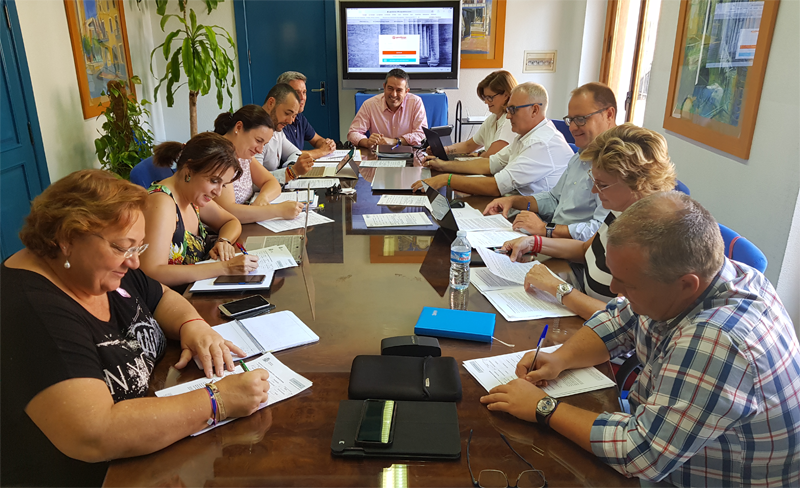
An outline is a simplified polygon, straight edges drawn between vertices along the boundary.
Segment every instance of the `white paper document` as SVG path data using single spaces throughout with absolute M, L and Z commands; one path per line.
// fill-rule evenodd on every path
M 516 366 L 523 356 L 531 350 L 518 352 L 492 357 L 463 361 L 465 369 L 488 391 L 495 387 L 506 384 L 517 377 L 516 372 Z M 577 394 L 616 386 L 616 383 L 593 367 L 564 371 L 557 379 L 548 381 L 548 385 L 541 389 L 555 399 Z M 552 353 L 561 346 L 542 347 L 540 352 Z
M 298 266 L 298 265 L 291 253 L 285 245 L 279 245 L 275 246 L 271 246 L 254 250 L 249 254 L 259 256 L 259 267 L 256 274 L 265 274 L 260 271 L 275 270 Z
M 519 289 L 520 285 L 516 283 L 506 280 L 495 275 L 487 268 L 481 267 L 470 268 L 470 281 L 481 293 L 495 290 L 512 288 L 513 289 Z
M 191 292 L 217 292 L 240 291 L 254 290 L 270 288 L 275 270 L 266 263 L 262 267 L 262 260 L 259 256 L 259 267 L 255 270 L 247 274 L 250 275 L 264 275 L 265 279 L 260 284 L 238 284 L 236 283 L 215 285 L 214 282 L 217 278 L 216 277 L 197 281 L 193 283 L 189 290 Z M 217 260 L 206 260 L 195 263 L 195 267 L 218 262 Z M 242 253 L 238 253 L 234 256 L 240 256 Z
M 289 201 L 291 202 L 308 203 L 308 192 L 304 191 L 298 191 L 296 192 L 285 192 L 281 193 L 270 203 L 275 204 L 284 202 Z M 318 194 L 311 192 L 311 206 L 315 208 L 318 204 Z
M 297 217 L 291 220 L 274 219 L 257 222 L 260 225 L 272 231 L 277 233 L 295 229 L 299 229 L 304 227 L 306 218 L 306 212 L 301 212 Z M 334 220 L 311 211 L 308 217 L 308 226 L 310 226 L 334 222 Z
M 343 149 L 341 150 L 336 150 L 330 154 L 317 159 L 314 161 L 323 162 L 327 161 L 334 162 L 339 162 L 349 153 L 350 149 Z M 361 161 L 361 152 L 355 149 L 353 159 L 356 161 Z
M 296 395 L 312 386 L 312 382 L 287 367 L 271 354 L 267 353 L 261 357 L 246 364 L 250 370 L 263 369 L 269 372 L 269 380 L 270 388 L 268 394 L 268 401 L 259 405 L 259 409 L 261 409 Z M 218 382 L 221 378 L 216 377 L 211 380 L 202 378 L 155 392 L 157 397 L 168 397 L 203 389 L 208 382 Z M 231 418 L 219 423 L 215 426 L 209 426 L 192 435 L 194 437 L 237 419 Z M 240 374 L 245 372 L 238 364 L 233 373 L 226 373 L 225 377 L 230 374 Z
M 380 160 L 366 160 L 361 162 L 359 166 L 362 168 L 367 168 L 390 167 L 405 167 L 407 163 L 403 160 Z
M 427 196 L 423 195 L 397 195 L 383 194 L 376 205 L 383 206 L 403 206 L 424 207 L 430 210 L 430 202 Z
M 242 349 L 246 353 L 243 357 L 233 354 L 234 360 L 245 359 L 266 352 L 275 352 L 319 341 L 319 336 L 315 333 L 291 311 L 283 311 L 250 318 L 235 320 L 212 327 L 217 332 L 226 340 L 229 340 Z M 195 358 L 197 365 L 201 367 L 199 360 Z
M 512 228 L 512 224 L 504 217 L 500 214 L 495 214 L 495 215 L 475 217 L 473 218 L 462 218 L 456 217 L 456 221 L 458 225 L 458 229 L 466 231 L 491 230 L 505 230 L 510 231 Z
M 329 188 L 341 184 L 339 178 L 303 178 L 301 179 L 296 179 L 289 182 L 285 187 L 287 189 L 320 189 Z
M 468 203 L 465 203 L 465 206 L 462 208 L 453 208 L 452 211 L 453 215 L 457 222 L 460 220 L 468 219 L 479 218 L 483 216 L 481 212 L 474 208 Z
M 494 231 L 467 231 L 467 238 L 470 244 L 473 248 L 477 248 L 481 247 L 485 248 L 494 247 L 500 247 L 507 241 L 515 239 L 519 237 L 524 237 L 527 235 L 511 230 L 498 230 Z
M 363 215 L 364 220 L 367 227 L 387 227 L 410 226 L 425 226 L 432 225 L 431 221 L 424 212 L 420 212 L 404 213 L 376 214 L 369 214 Z
M 494 274 L 509 281 L 522 285 L 524 284 L 525 275 L 538 261 L 533 261 L 526 263 L 512 262 L 508 255 L 504 254 L 500 254 L 485 248 L 478 247 L 476 249 L 489 270 Z
M 544 291 L 532 288 L 527 291 L 520 286 L 513 288 L 498 288 L 488 291 L 480 290 L 487 299 L 501 314 L 508 321 L 514 321 L 531 320 L 545 318 L 575 316 L 576 314 L 557 302 L 556 298 Z

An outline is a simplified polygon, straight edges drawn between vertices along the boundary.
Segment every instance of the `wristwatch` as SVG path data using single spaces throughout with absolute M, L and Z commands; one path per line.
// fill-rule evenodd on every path
M 551 238 L 552 238 L 552 234 L 556 227 L 556 224 L 553 222 L 549 222 L 551 223 L 546 224 L 546 237 Z
M 565 282 L 558 285 L 556 292 L 556 297 L 558 302 L 563 305 L 563 297 L 567 295 L 572 292 L 574 288 L 571 284 Z
M 536 417 L 538 423 L 549 428 L 550 417 L 557 408 L 559 404 L 558 400 L 549 396 L 546 396 L 539 401 L 536 408 Z

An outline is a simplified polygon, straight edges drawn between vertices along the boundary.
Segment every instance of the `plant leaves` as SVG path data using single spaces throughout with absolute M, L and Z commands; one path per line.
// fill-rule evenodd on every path
M 183 31 L 179 29 L 168 34 L 163 44 L 163 51 L 164 59 L 167 60 L 170 54 L 171 44 L 173 40 L 177 36 Z
M 170 17 L 174 17 L 178 19 L 182 24 L 186 25 L 186 21 L 180 16 L 174 14 L 170 14 L 162 17 L 160 24 L 162 32 L 166 31 L 165 30 L 165 26 Z
M 158 15 L 163 16 L 165 14 L 168 1 L 169 0 L 156 0 L 157 11 Z
M 197 18 L 195 13 L 193 9 L 189 9 L 190 15 L 190 28 L 193 35 L 196 31 L 197 27 Z
M 167 73 L 168 73 L 173 82 L 178 82 L 180 79 L 180 68 L 181 54 L 184 48 L 180 47 L 173 55 L 173 56 L 168 67 Z
M 214 33 L 213 29 L 207 26 L 203 26 L 204 29 L 212 52 L 217 50 L 219 48 L 215 33 Z
M 183 40 L 182 53 L 183 69 L 187 77 L 190 91 L 197 91 L 197 85 L 194 76 L 194 54 L 192 47 L 191 39 L 187 37 Z

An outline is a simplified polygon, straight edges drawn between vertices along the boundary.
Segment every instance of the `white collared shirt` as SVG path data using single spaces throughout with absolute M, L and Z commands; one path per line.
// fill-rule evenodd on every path
M 487 149 L 494 143 L 501 140 L 510 144 L 517 135 L 512 132 L 510 120 L 504 114 L 499 118 L 494 114 L 490 114 L 487 118 L 481 125 L 476 133 L 472 138 L 474 142 Z

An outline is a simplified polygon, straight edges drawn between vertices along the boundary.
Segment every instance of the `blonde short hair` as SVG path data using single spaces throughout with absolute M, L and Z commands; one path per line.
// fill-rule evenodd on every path
M 594 166 L 608 173 L 618 175 L 630 189 L 644 196 L 656 192 L 673 190 L 676 183 L 676 174 L 674 166 L 670 159 L 665 138 L 657 132 L 637 126 L 631 123 L 626 123 L 601 133 L 581 153 L 581 159 L 592 162 Z

